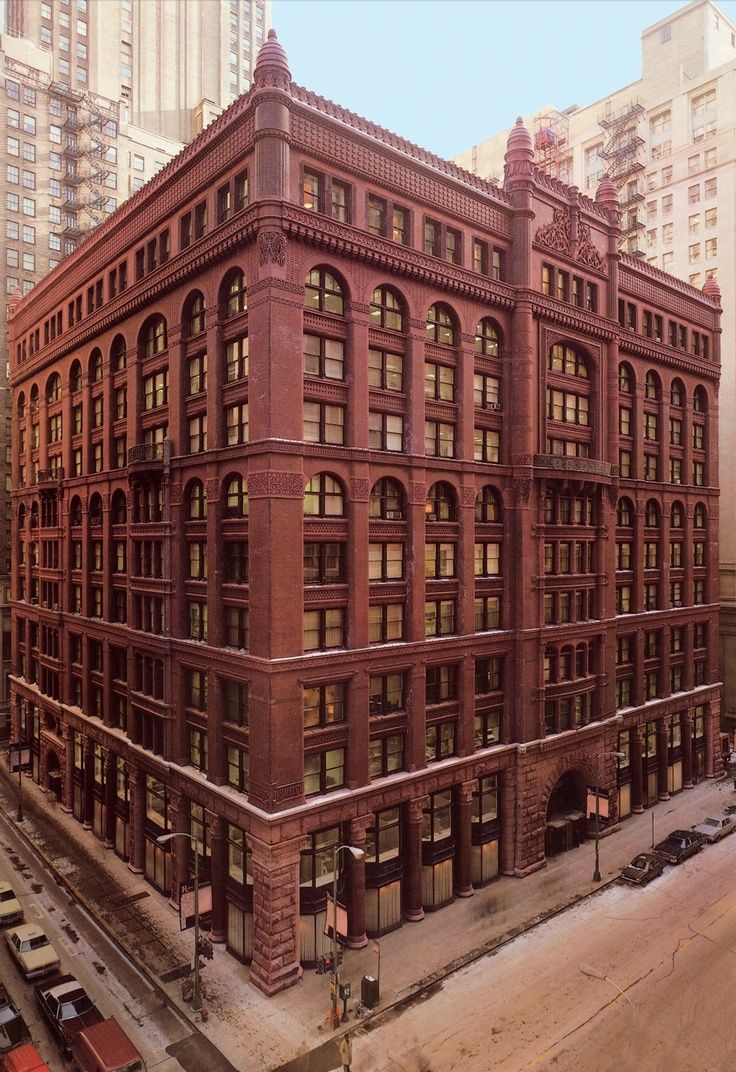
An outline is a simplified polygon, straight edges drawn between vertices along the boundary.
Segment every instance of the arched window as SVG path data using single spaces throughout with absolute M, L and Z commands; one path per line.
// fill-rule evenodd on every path
M 371 518 L 378 518 L 386 520 L 404 520 L 404 496 L 402 488 L 397 480 L 390 478 L 384 478 L 376 482 L 371 491 L 369 513 Z
M 645 508 L 645 526 L 651 528 L 658 528 L 660 525 L 660 510 L 656 501 L 652 499 L 647 501 Z
M 126 367 L 126 343 L 124 337 L 118 333 L 114 339 L 110 351 L 110 363 L 113 373 L 123 371 Z
M 672 504 L 670 522 L 671 528 L 676 528 L 680 529 L 684 527 L 684 510 L 683 505 L 677 501 Z
M 47 403 L 53 403 L 61 400 L 62 390 L 61 376 L 57 373 L 53 373 L 49 378 L 46 385 L 46 399 Z
M 501 509 L 499 495 L 495 488 L 487 484 L 478 492 L 475 503 L 475 521 L 479 523 L 493 523 L 501 521 Z
M 89 520 L 91 525 L 98 526 L 102 524 L 103 516 L 103 508 L 101 495 L 98 493 L 94 493 L 89 500 Z
M 120 488 L 114 492 L 111 501 L 111 520 L 113 525 L 124 525 L 127 521 L 127 506 L 125 493 Z
M 32 414 L 37 413 L 39 406 L 39 390 L 38 385 L 34 383 L 31 388 L 30 395 L 30 409 Z
M 308 482 L 305 489 L 304 504 L 304 515 L 315 517 L 343 517 L 345 513 L 344 493 L 341 484 L 335 477 L 328 473 L 319 473 L 312 477 Z
M 23 392 L 20 392 L 18 396 L 17 405 L 17 416 L 19 420 L 25 418 L 25 411 L 26 407 L 25 396 Z
M 102 381 L 103 373 L 103 360 L 101 352 L 98 348 L 95 348 L 90 355 L 89 366 L 89 380 L 93 383 Z
M 455 333 L 453 316 L 449 307 L 441 303 L 435 303 L 428 309 L 426 327 L 428 339 L 436 343 L 447 345 L 454 345 Z
M 205 330 L 205 305 L 204 298 L 201 292 L 196 291 L 189 296 L 185 304 L 183 318 L 183 324 L 185 336 L 190 337 L 199 334 Z
M 188 520 L 204 520 L 207 516 L 207 503 L 205 489 L 200 480 L 193 480 L 189 486 L 185 500 L 187 507 L 187 516 Z
M 566 646 L 561 649 L 559 657 L 559 680 L 563 681 L 572 679 L 573 673 L 573 648 L 570 646 Z
M 142 350 L 143 356 L 152 356 L 167 349 L 167 325 L 164 316 L 154 316 L 146 322 L 141 333 L 140 344 Z
M 339 315 L 344 315 L 344 298 L 342 289 L 336 277 L 327 269 L 323 267 L 318 267 L 313 269 L 308 273 L 305 285 L 305 308 L 314 309 Z
M 549 350 L 547 366 L 550 371 L 557 372 L 583 379 L 589 379 L 589 374 L 587 364 L 583 356 L 572 347 L 564 344 L 556 344 Z
M 429 490 L 425 507 L 425 521 L 457 521 L 456 498 L 454 490 L 448 483 L 441 481 L 432 485 Z
M 21 503 L 18 507 L 18 526 L 21 530 L 25 526 L 26 520 L 26 508 L 25 504 Z
M 624 363 L 619 364 L 618 381 L 619 391 L 623 393 L 631 393 L 633 389 L 633 378 L 630 366 Z
M 374 290 L 371 300 L 370 311 L 371 319 L 374 324 L 391 330 L 404 331 L 404 315 L 401 301 L 393 289 L 384 284 Z
M 234 269 L 225 277 L 221 289 L 221 307 L 223 315 L 227 318 L 235 316 L 247 310 L 247 301 L 246 286 L 244 274 L 241 269 Z
M 39 505 L 38 501 L 34 501 L 31 503 L 30 514 L 30 522 L 31 528 L 37 528 L 39 524 Z
M 707 395 L 702 385 L 695 388 L 693 396 L 693 411 L 697 413 L 707 413 Z
M 620 527 L 631 527 L 633 524 L 633 507 L 631 501 L 627 498 L 622 498 L 618 501 L 617 508 L 617 525 Z
M 706 509 L 703 503 L 696 503 L 694 510 L 693 523 L 695 529 L 705 529 L 707 526 L 707 516 Z
M 679 407 L 684 406 L 685 396 L 684 387 L 682 381 L 678 379 L 673 379 L 670 390 L 670 401 L 671 405 Z
M 71 527 L 76 527 L 82 525 L 82 506 L 80 498 L 78 496 L 74 496 L 71 501 L 69 514 Z
M 76 359 L 71 366 L 69 380 L 70 391 L 74 393 L 82 389 L 82 371 L 80 362 Z
M 660 379 L 654 371 L 650 370 L 646 373 L 645 382 L 645 398 L 649 400 L 657 400 L 660 398 L 661 388 Z
M 476 352 L 489 357 L 499 357 L 499 340 L 497 328 L 494 322 L 489 318 L 483 318 L 478 324 L 476 328 L 475 345 Z
M 231 518 L 248 518 L 249 507 L 246 478 L 238 474 L 230 478 L 225 485 L 225 503 L 224 516 Z

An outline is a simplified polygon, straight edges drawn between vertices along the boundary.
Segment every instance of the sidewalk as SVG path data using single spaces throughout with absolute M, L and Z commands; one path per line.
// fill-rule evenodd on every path
M 27 779 L 23 781 L 25 818 L 20 828 L 48 866 L 165 995 L 221 1052 L 236 1072 L 259 1072 L 282 1067 L 295 1072 L 339 1068 L 337 1049 L 326 1023 L 329 1005 L 329 978 L 308 970 L 298 985 L 269 999 L 248 982 L 248 969 L 217 947 L 213 962 L 205 962 L 203 976 L 209 1015 L 206 1024 L 182 1002 L 178 970 L 192 960 L 192 934 L 180 931 L 178 917 L 166 900 L 61 809 Z M 503 878 L 415 924 L 408 924 L 381 940 L 381 1004 L 374 1015 L 389 1015 L 445 975 L 614 880 L 636 852 L 651 846 L 653 813 L 657 841 L 677 827 L 688 827 L 708 814 L 719 814 L 736 799 L 731 778 L 704 782 L 645 813 L 626 820 L 619 830 L 600 842 L 602 886 L 593 883 L 594 848 L 591 841 L 550 861 L 546 868 L 525 879 Z M 358 1003 L 362 975 L 377 974 L 372 942 L 362 951 L 345 950 L 341 976 L 352 983 L 352 1010 Z M 0 805 L 12 821 L 15 816 L 15 788 L 3 766 L 0 779 Z M 358 1023 L 351 1011 L 350 1025 Z

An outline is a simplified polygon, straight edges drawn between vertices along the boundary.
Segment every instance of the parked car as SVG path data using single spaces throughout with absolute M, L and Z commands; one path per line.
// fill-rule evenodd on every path
M 0 926 L 6 926 L 22 922 L 24 918 L 23 910 L 18 900 L 14 891 L 9 883 L 5 881 L 0 881 Z
M 695 832 L 699 833 L 704 837 L 706 841 L 713 843 L 721 839 L 731 833 L 736 829 L 736 819 L 731 815 L 726 815 L 717 817 L 708 816 L 692 828 Z
M 657 855 L 666 863 L 678 864 L 699 851 L 705 842 L 703 836 L 695 831 L 675 830 L 669 834 L 667 838 L 655 845 L 653 851 Z
M 3 1056 L 2 1063 L 3 1072 L 51 1072 L 49 1067 L 40 1056 L 31 1043 L 19 1046 Z
M 60 1045 L 65 1056 L 71 1056 L 73 1039 L 79 1031 L 102 1021 L 104 1018 L 82 986 L 73 975 L 62 975 L 34 986 L 34 991 L 39 1009 Z
M 4 1053 L 24 1043 L 32 1041 L 30 1032 L 20 1012 L 13 1002 L 5 986 L 0 982 L 0 1053 Z
M 664 863 L 660 857 L 650 852 L 645 852 L 637 855 L 623 871 L 621 876 L 623 880 L 632 884 L 645 885 L 653 879 L 661 875 L 664 869 Z
M 6 932 L 5 940 L 17 966 L 26 979 L 33 979 L 57 971 L 60 966 L 59 956 L 45 932 L 37 924 L 23 924 Z
M 101 1022 L 85 1028 L 78 1032 L 72 1041 L 72 1061 L 75 1072 L 146 1072 L 145 1064 L 137 1049 L 114 1018 L 110 1018 Z

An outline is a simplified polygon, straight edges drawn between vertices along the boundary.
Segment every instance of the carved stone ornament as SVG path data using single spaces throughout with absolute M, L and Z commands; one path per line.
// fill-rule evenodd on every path
M 170 502 L 172 506 L 179 506 L 182 502 L 182 485 L 179 481 L 170 485 Z
M 511 490 L 512 498 L 515 505 L 524 505 L 528 504 L 531 494 L 533 483 L 532 479 L 517 479 L 513 481 Z
M 267 497 L 290 498 L 302 499 L 304 495 L 304 479 L 301 473 L 294 473 L 286 471 L 267 470 L 259 472 L 250 473 L 248 477 L 248 493 L 250 498 Z
M 613 509 L 617 506 L 619 494 L 619 487 L 618 482 L 614 481 L 607 488 L 607 492 L 610 505 Z
M 427 491 L 427 487 L 425 483 L 411 482 L 409 487 L 410 499 L 410 503 L 413 505 L 418 505 L 426 503 Z
M 555 208 L 553 215 L 553 222 L 537 229 L 534 240 L 538 244 L 560 253 L 570 254 L 570 217 L 568 212 L 561 208 Z
M 352 501 L 361 502 L 369 502 L 371 486 L 369 479 L 359 478 L 352 478 L 350 484 L 350 493 Z
M 285 236 L 282 231 L 272 230 L 268 231 L 264 230 L 259 232 L 258 241 L 259 264 L 263 266 L 269 263 L 277 264 L 282 267 L 285 265 L 287 244 Z
M 220 493 L 220 484 L 218 478 L 211 478 L 206 480 L 205 485 L 205 492 L 208 503 L 213 503 L 219 501 Z
M 581 222 L 579 226 L 579 240 L 577 250 L 577 260 L 588 267 L 598 271 L 603 272 L 605 268 L 604 262 L 593 245 L 590 238 L 590 227 Z

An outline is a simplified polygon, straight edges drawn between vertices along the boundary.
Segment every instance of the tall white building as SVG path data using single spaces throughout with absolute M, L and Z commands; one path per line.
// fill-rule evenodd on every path
M 652 264 L 701 288 L 708 276 L 717 278 L 723 301 L 722 375 L 720 393 L 720 461 L 721 665 L 724 678 L 724 716 L 736 727 L 736 225 L 736 27 L 711 0 L 696 0 L 642 32 L 642 78 L 591 104 L 559 111 L 548 105 L 524 120 L 533 134 L 537 163 L 563 181 L 592 197 L 603 175 L 608 173 L 618 185 L 623 212 L 623 248 L 646 258 Z M 459 164 L 482 177 L 502 177 L 508 128 L 471 147 L 456 159 Z M 684 473 L 683 483 L 697 482 L 697 475 Z
M 0 96 L 5 133 L 0 145 L 1 223 L 5 251 L 0 263 L 0 285 L 7 299 L 18 290 L 25 295 L 93 228 L 137 190 L 238 96 L 249 89 L 258 51 L 266 36 L 270 17 L 270 0 L 6 0 L 0 7 L 1 26 L 0 43 Z M 10 650 L 8 511 L 10 431 L 5 357 L 0 362 L 0 740 L 5 735 L 8 693 L 6 679 Z M 5 353 L 6 317 L 4 306 L 0 324 L 0 352 Z

